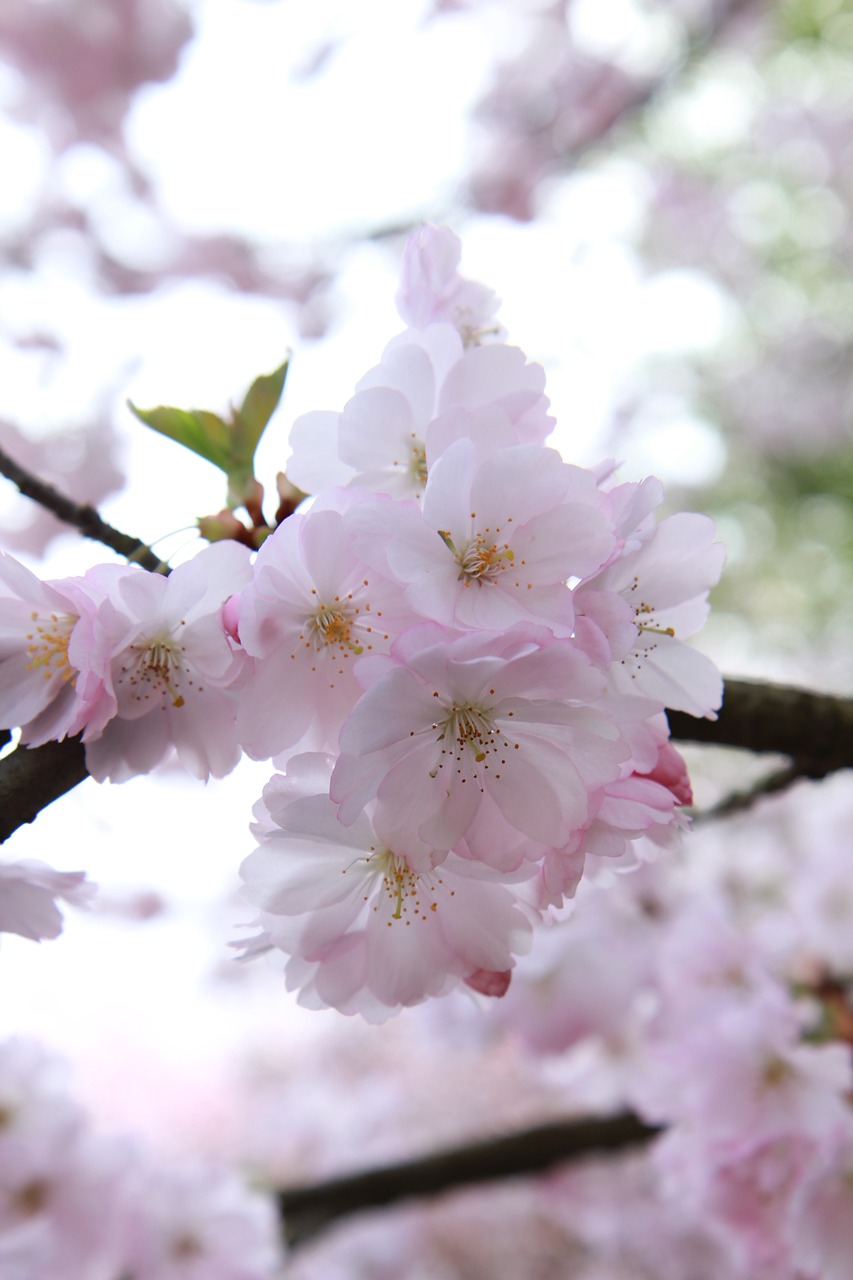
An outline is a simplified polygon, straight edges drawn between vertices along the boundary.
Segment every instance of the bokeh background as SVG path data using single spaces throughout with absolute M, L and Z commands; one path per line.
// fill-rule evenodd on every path
M 224 505 L 222 475 L 134 421 L 124 402 L 222 409 L 292 352 L 285 398 L 260 448 L 258 473 L 273 501 L 292 419 L 311 408 L 340 408 L 401 324 L 392 301 L 403 242 L 423 219 L 452 226 L 463 240 L 463 273 L 496 289 L 509 339 L 546 368 L 560 451 L 582 465 L 615 456 L 626 479 L 653 472 L 667 483 L 667 509 L 710 512 L 728 549 L 728 566 L 700 644 L 727 674 L 779 679 L 832 691 L 850 691 L 853 617 L 853 222 L 853 5 L 845 0 L 183 0 L 3 0 L 0 32 L 0 445 L 23 463 L 178 561 L 198 548 L 194 520 Z M 69 914 L 63 939 L 40 947 L 4 936 L 0 961 L 0 1034 L 33 1033 L 74 1060 L 77 1090 L 101 1126 L 137 1130 L 165 1152 L 200 1151 L 288 1182 L 563 1113 L 577 1060 L 536 1060 L 466 1003 L 410 1013 L 382 1029 L 298 1010 L 273 971 L 233 963 L 226 946 L 252 914 L 237 896 L 237 865 L 253 846 L 247 823 L 269 767 L 246 762 L 234 776 L 198 789 L 168 768 L 116 788 L 88 782 L 14 837 L 7 853 L 87 870 L 102 888 L 90 914 Z M 575 1247 L 578 1276 L 618 1276 L 616 1232 L 587 1224 L 586 1245 L 521 1187 L 511 1209 L 521 1255 L 465 1253 L 500 1201 L 459 1197 L 431 1228 L 443 1261 L 424 1276 L 564 1275 L 546 1267 Z M 47 577 L 78 571 L 107 556 L 4 487 L 0 494 L 1 544 Z M 400 1236 L 383 1252 L 358 1223 L 334 1255 L 306 1255 L 297 1274 L 349 1277 L 400 1264 Z M 700 808 L 768 765 L 698 749 L 690 756 Z M 596 1230 L 609 1241 L 610 1270 L 584 1270 Z M 425 1231 L 403 1214 L 397 1232 Z

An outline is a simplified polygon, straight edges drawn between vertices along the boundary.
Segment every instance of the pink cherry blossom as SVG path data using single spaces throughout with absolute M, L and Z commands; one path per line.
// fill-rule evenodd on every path
M 332 777 L 332 796 L 340 806 L 340 819 L 349 826 L 372 798 L 377 797 L 376 827 L 385 839 L 424 840 L 438 848 L 451 849 L 464 837 L 473 856 L 505 869 L 519 865 L 529 840 L 560 847 L 588 820 L 590 792 L 616 777 L 628 751 L 615 724 L 595 705 L 604 681 L 568 640 L 558 640 L 548 629 L 520 624 L 502 633 L 479 632 L 458 636 L 432 624 L 410 628 L 392 647 L 390 657 L 362 660 L 358 674 L 368 687 L 341 731 L 341 754 Z
M 107 595 L 92 616 L 82 619 L 71 640 L 70 655 L 80 670 L 78 686 L 92 707 L 84 733 L 87 767 L 98 780 L 120 781 L 153 769 L 173 747 L 183 767 L 200 779 L 225 776 L 241 758 L 236 732 L 236 705 L 229 690 L 240 674 L 245 660 L 227 635 L 221 617 L 224 601 L 250 579 L 250 552 L 234 542 L 212 544 L 166 577 L 136 569 L 110 582 Z
M 495 426 L 497 447 L 513 444 L 541 444 L 553 426 L 544 392 L 544 372 L 539 365 L 528 364 L 521 350 L 501 344 L 464 349 L 457 331 L 448 324 L 434 324 L 419 332 L 409 330 L 387 345 L 381 363 L 363 377 L 340 415 L 316 412 L 297 418 L 290 437 L 293 454 L 287 469 L 288 477 L 305 492 L 316 493 L 330 485 L 345 484 L 402 498 L 422 496 L 428 470 L 448 440 L 447 414 L 455 425 L 461 413 Z M 459 429 L 451 426 L 449 439 L 458 439 Z
M 39 117 L 61 146 L 82 139 L 113 143 L 133 93 L 146 82 L 167 80 L 175 73 L 179 53 L 192 34 L 192 24 L 183 6 L 169 0 L 153 9 L 141 0 L 47 0 L 35 5 L 25 2 L 4 5 L 0 23 L 0 45 L 25 75 L 26 98 L 22 115 Z
M 136 1280 L 270 1280 L 276 1273 L 280 1252 L 277 1241 L 278 1224 L 272 1200 L 248 1189 L 233 1172 L 203 1167 L 162 1168 L 150 1158 L 139 1158 L 132 1198 L 124 1203 L 120 1274 L 132 1275 Z
M 65 1065 L 32 1042 L 12 1039 L 0 1047 L 0 1274 L 22 1280 L 52 1280 L 60 1275 L 75 1280 L 109 1280 L 132 1275 L 140 1280 L 271 1280 L 281 1260 L 273 1201 L 245 1187 L 236 1174 L 208 1168 L 165 1167 L 131 1139 L 110 1137 L 92 1131 L 82 1110 L 68 1097 Z
M 724 558 L 723 545 L 714 541 L 714 525 L 707 517 L 681 512 L 650 528 L 642 527 L 634 537 L 626 538 L 622 552 L 600 572 L 585 581 L 575 591 L 575 612 L 586 619 L 577 636 L 594 661 L 609 653 L 611 685 L 616 692 L 635 694 L 656 700 L 660 705 L 712 718 L 722 699 L 722 681 L 711 660 L 683 642 L 700 628 L 708 614 L 707 593 L 719 578 Z
M 242 648 L 255 660 L 241 690 L 238 723 L 240 741 L 250 754 L 263 759 L 296 745 L 310 731 L 313 735 L 312 747 L 335 747 L 342 722 L 362 692 L 351 670 L 360 654 L 388 650 L 392 628 L 407 611 L 396 593 L 354 553 L 351 527 L 346 514 L 336 510 L 315 508 L 288 518 L 263 545 L 256 560 L 252 581 L 240 594 L 238 631 Z
M 0 864 L 0 932 L 11 932 L 36 941 L 57 937 L 62 929 L 62 916 L 56 904 L 57 897 L 79 906 L 87 906 L 95 892 L 95 886 L 86 881 L 86 872 L 58 872 L 39 860 L 25 860 L 13 863 Z
M 407 324 L 417 329 L 439 322 L 449 322 L 455 326 L 467 345 L 479 341 L 482 336 L 499 332 L 492 319 L 499 305 L 493 291 L 478 283 L 466 280 L 457 273 L 461 255 L 461 241 L 448 227 L 439 228 L 427 223 L 410 237 L 403 253 L 399 286 L 396 299 L 399 314 Z
M 596 485 L 590 474 L 566 465 L 554 450 L 526 444 L 494 452 L 481 461 L 473 440 L 463 438 L 450 445 L 431 468 L 421 513 L 415 504 L 364 503 L 354 519 L 365 555 L 392 575 L 404 589 L 404 597 L 416 612 L 450 627 L 500 629 L 526 619 L 545 622 L 560 634 L 571 635 L 573 623 L 572 597 L 566 579 L 593 574 L 612 554 L 615 543 L 608 521 L 598 508 Z
M 411 851 L 404 843 L 390 846 L 377 834 L 367 810 L 345 828 L 327 791 L 332 759 L 305 753 L 290 760 L 285 777 L 273 777 L 256 809 L 260 844 L 241 866 L 246 895 L 261 911 L 259 919 L 267 942 L 291 956 L 284 970 L 288 988 L 300 990 L 300 1003 L 360 1013 L 370 1021 L 384 1021 L 393 1011 L 445 993 L 462 982 L 498 995 L 494 977 L 512 970 L 515 956 L 529 946 L 530 924 L 507 885 L 499 883 L 497 872 L 456 854 L 426 847 L 420 839 Z
M 72 635 L 82 615 L 91 615 L 109 584 L 131 571 L 125 565 L 100 565 L 81 578 L 43 582 L 9 555 L 0 556 L 0 722 L 5 727 L 20 727 L 22 741 L 32 746 L 78 733 L 90 711 L 89 699 L 82 698 L 78 682 L 79 668 L 69 651 Z
M 794 1256 L 807 1275 L 820 1276 L 821 1280 L 845 1280 L 849 1272 L 851 1252 L 853 1248 L 853 1126 L 849 1121 L 840 1129 L 823 1165 L 804 1187 L 798 1212 L 791 1227 Z
M 621 1045 L 635 1032 L 637 997 L 651 986 L 660 923 L 643 910 L 633 889 L 637 876 L 620 877 L 615 884 L 602 885 L 583 879 L 571 916 L 548 925 L 539 932 L 530 954 L 520 961 L 511 989 L 495 1015 L 532 1051 L 538 1054 L 563 1053 L 587 1039 Z M 602 937 L 607 939 L 607 963 L 602 958 Z
M 82 1130 L 83 1118 L 80 1109 L 70 1098 L 67 1091 L 70 1069 L 61 1059 L 51 1056 L 34 1040 L 22 1037 L 15 1037 L 0 1043 L 0 1107 L 4 1120 L 0 1133 L 0 1150 L 5 1158 L 0 1160 L 0 1165 L 8 1161 L 10 1153 L 20 1144 L 68 1143 Z

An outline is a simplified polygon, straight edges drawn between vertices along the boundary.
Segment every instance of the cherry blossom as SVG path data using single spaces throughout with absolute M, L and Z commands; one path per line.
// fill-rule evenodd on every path
M 486 992 L 483 974 L 509 973 L 516 955 L 529 946 L 531 923 L 497 873 L 456 853 L 428 848 L 425 843 L 388 845 L 376 832 L 368 809 L 346 828 L 338 821 L 328 788 L 333 761 L 328 757 L 305 753 L 290 760 L 285 778 L 274 776 L 257 807 L 259 846 L 241 866 L 246 895 L 261 911 L 262 940 L 287 951 L 286 982 L 309 1007 L 333 1007 L 345 1013 L 359 1012 L 370 1021 L 383 1021 L 393 1011 L 445 993 L 462 982 Z
M 461 414 L 498 416 L 499 442 L 541 444 L 554 426 L 544 394 L 544 372 L 539 365 L 529 364 L 520 349 L 501 344 L 464 349 L 457 331 L 448 324 L 434 324 L 421 331 L 409 330 L 388 344 L 380 364 L 363 377 L 340 415 L 318 410 L 296 419 L 291 435 L 292 454 L 287 476 L 305 492 L 315 493 L 331 485 L 348 484 L 401 498 L 422 496 L 429 468 L 446 442 L 446 414 L 454 424 Z
M 12 932 L 36 941 L 57 937 L 62 929 L 62 915 L 56 904 L 57 897 L 82 907 L 89 904 L 96 887 L 86 880 L 86 872 L 58 872 L 42 862 L 30 859 L 12 863 L 0 864 L 0 932 Z
M 680 513 L 649 527 L 648 516 L 625 541 L 622 552 L 607 566 L 580 585 L 575 592 L 576 611 L 587 619 L 577 636 L 594 661 L 608 665 L 611 686 L 620 693 L 634 693 L 657 700 L 659 705 L 713 718 L 722 697 L 722 683 L 714 664 L 704 654 L 682 642 L 700 628 L 708 614 L 707 592 L 719 578 L 724 558 L 724 547 L 716 541 L 712 520 L 692 513 Z
M 151 1158 L 137 1157 L 138 1167 L 133 1187 L 133 1200 L 125 1203 L 121 1262 L 125 1272 L 141 1280 L 267 1280 L 275 1275 L 279 1252 L 276 1242 L 277 1224 L 272 1202 L 248 1191 L 236 1174 L 205 1167 L 161 1168 Z
M 179 53 L 192 34 L 192 25 L 184 7 L 171 0 L 157 6 L 156 13 L 138 0 L 70 0 L 47 0 L 36 5 L 15 2 L 5 6 L 0 25 L 0 47 L 11 54 L 26 76 L 26 94 L 19 110 L 26 116 L 41 115 L 48 130 L 61 146 L 85 138 L 107 142 L 116 140 L 117 127 L 129 105 L 132 93 L 148 81 L 167 80 L 175 73 Z
M 449 446 L 432 468 L 426 488 L 422 515 L 414 504 L 365 503 L 354 519 L 365 535 L 358 540 L 365 552 L 403 585 L 405 599 L 417 613 L 449 626 L 500 630 L 524 619 L 546 622 L 559 634 L 572 634 L 574 615 L 567 579 L 593 574 L 611 557 L 615 543 L 606 515 L 598 510 L 592 475 L 566 465 L 555 451 L 530 444 L 500 450 L 479 461 L 474 441 L 462 438 Z
M 390 656 L 362 660 L 358 673 L 368 688 L 343 727 L 331 791 L 344 824 L 351 824 L 368 801 L 377 798 L 376 825 L 384 838 L 420 839 L 449 851 L 464 836 L 473 855 L 488 863 L 506 867 L 520 864 L 525 840 L 561 847 L 588 820 L 590 792 L 616 777 L 628 751 L 615 724 L 593 704 L 603 689 L 603 679 L 569 641 L 557 639 L 548 629 L 520 624 L 505 631 L 455 635 L 434 624 L 410 628 L 392 645 Z
M 396 299 L 398 311 L 402 319 L 413 328 L 422 329 L 433 323 L 449 322 L 457 328 L 466 345 L 478 342 L 482 337 L 496 335 L 501 332 L 492 319 L 499 305 L 493 291 L 478 283 L 466 280 L 457 273 L 461 255 L 461 241 L 449 228 L 423 224 L 407 242 L 401 262 L 400 282 Z
M 103 602 L 75 630 L 71 650 L 79 668 L 78 687 L 91 709 L 84 733 L 87 767 L 96 778 L 121 781 L 154 768 L 172 746 L 186 769 L 199 778 L 227 775 L 241 757 L 236 735 L 236 706 L 229 690 L 242 671 L 244 656 L 230 641 L 220 617 L 225 600 L 249 580 L 250 555 L 247 549 L 231 542 L 214 544 L 166 577 L 135 569 L 110 583 Z
M 79 732 L 92 709 L 78 687 L 79 668 L 69 651 L 72 635 L 83 614 L 92 614 L 107 585 L 130 572 L 124 565 L 98 566 L 83 577 L 45 583 L 9 555 L 0 556 L 0 674 L 0 719 L 6 727 L 20 727 L 22 741 L 33 746 Z
M 110 1280 L 126 1274 L 149 1280 L 271 1280 L 280 1260 L 272 1201 L 247 1189 L 237 1175 L 212 1168 L 163 1165 L 133 1140 L 93 1132 L 84 1113 L 68 1095 L 64 1064 L 30 1041 L 14 1040 L 0 1044 L 0 1260 L 3 1276 L 48 1280 L 60 1274 L 75 1280 Z
M 319 748 L 334 747 L 343 720 L 362 692 L 351 671 L 356 658 L 363 653 L 388 650 L 391 627 L 407 611 L 394 591 L 354 553 L 351 524 L 345 512 L 316 508 L 290 517 L 263 545 L 256 560 L 251 581 L 240 593 L 236 627 L 242 649 L 255 660 L 241 690 L 238 720 L 240 741 L 249 753 L 263 759 L 296 745 L 311 730 Z

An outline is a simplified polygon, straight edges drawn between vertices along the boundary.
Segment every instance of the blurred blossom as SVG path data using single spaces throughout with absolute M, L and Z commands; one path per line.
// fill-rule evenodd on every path
M 110 421 L 104 417 L 90 425 L 59 432 L 39 440 L 26 435 L 11 423 L 0 420 L 0 446 L 17 464 L 77 502 L 96 506 L 124 486 L 124 476 L 119 466 L 119 443 Z M 53 539 L 68 531 L 68 527 L 44 507 L 21 496 L 0 517 L 4 548 L 40 557 L 44 555 Z
M 118 140 L 118 130 L 133 94 L 145 83 L 169 80 L 176 72 L 180 52 L 193 33 L 188 11 L 178 0 L 22 0 L 9 0 L 0 13 L 0 54 L 21 72 L 20 93 L 15 108 L 22 118 L 37 120 L 59 149 L 83 137 L 111 145 Z

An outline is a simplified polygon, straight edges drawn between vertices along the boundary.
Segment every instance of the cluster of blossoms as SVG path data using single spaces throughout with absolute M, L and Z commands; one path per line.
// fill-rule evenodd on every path
M 702 624 L 724 554 L 707 517 L 683 513 L 658 522 L 659 481 L 613 484 L 610 463 L 593 472 L 569 464 L 544 443 L 552 427 L 542 370 L 500 339 L 492 293 L 458 275 L 459 242 L 451 232 L 426 226 L 408 245 L 397 304 L 408 326 L 359 384 L 342 412 L 311 412 L 294 423 L 289 479 L 315 498 L 266 539 L 255 559 L 236 543 L 216 543 L 166 577 L 131 567 L 101 566 L 72 581 L 41 583 L 8 558 L 0 569 L 6 592 L 0 603 L 0 689 L 3 720 L 31 744 L 82 732 L 90 773 L 115 782 L 151 769 L 171 750 L 195 777 L 224 776 L 244 751 L 279 767 L 256 810 L 258 847 L 242 866 L 248 899 L 259 909 L 260 934 L 244 946 L 248 954 L 276 948 L 287 954 L 286 981 L 304 1003 L 382 1020 L 393 1011 L 464 984 L 484 994 L 501 995 L 538 919 L 572 897 L 588 859 L 633 864 L 642 837 L 664 844 L 680 825 L 679 808 L 691 796 L 683 762 L 668 741 L 665 706 L 708 717 L 720 703 L 721 681 L 712 663 L 683 642 Z
M 205 1167 L 164 1167 L 133 1140 L 100 1136 L 92 1131 L 83 1112 L 68 1096 L 64 1066 L 31 1041 L 16 1039 L 0 1043 L 0 1273 L 8 1280 L 51 1280 L 60 1275 L 71 1280 L 115 1280 L 119 1277 L 153 1280 L 182 1277 L 209 1280 L 269 1280 L 280 1262 L 276 1217 L 272 1203 L 244 1188 L 236 1176 Z
M 811 784 L 764 802 L 758 811 L 725 825 L 708 824 L 694 833 L 689 853 L 650 863 L 610 884 L 587 882 L 579 889 L 572 918 L 547 930 L 534 954 L 522 959 L 507 998 L 494 1008 L 494 1020 L 537 1056 L 561 1055 L 574 1106 L 632 1110 L 665 1131 L 650 1149 L 650 1160 L 671 1213 L 704 1224 L 726 1256 L 709 1272 L 723 1280 L 841 1280 L 850 1273 L 853 1212 L 853 1130 L 851 1052 L 853 1041 L 853 956 L 849 883 L 850 780 L 840 775 L 821 784 L 819 819 Z M 609 938 L 608 963 L 601 963 L 601 938 Z

